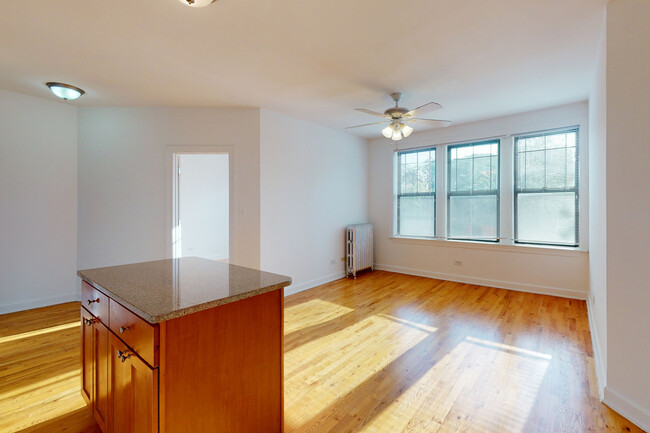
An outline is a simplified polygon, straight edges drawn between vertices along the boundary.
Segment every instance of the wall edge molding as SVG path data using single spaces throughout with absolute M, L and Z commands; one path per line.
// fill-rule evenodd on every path
M 476 277 L 454 274 L 449 274 L 410 268 L 381 264 L 375 264 L 374 269 L 425 277 L 457 282 L 498 288 L 518 291 L 523 292 L 540 294 L 582 300 L 586 300 L 587 294 L 581 291 L 571 289 L 520 283 Z
M 290 295 L 310 289 L 330 282 L 345 277 L 345 272 L 341 271 L 336 273 L 331 274 L 321 277 L 297 284 L 292 284 L 286 287 L 284 293 L 285 297 Z
M 607 385 L 604 389 L 604 396 L 603 403 L 605 404 L 618 413 L 640 428 L 646 431 L 650 431 L 650 412 L 640 407 L 621 394 L 614 390 L 611 386 Z
M 0 305 L 0 314 L 5 314 L 22 311 L 69 302 L 81 300 L 81 294 L 77 292 L 68 292 L 70 293 L 44 298 L 35 299 L 8 304 Z
M 594 360 L 598 391 L 601 402 L 605 400 L 604 392 L 607 383 L 602 354 L 602 349 L 600 343 L 600 337 L 598 333 L 593 311 L 595 307 L 593 305 L 593 297 L 589 296 L 587 300 L 587 305 L 588 319 L 590 330 Z

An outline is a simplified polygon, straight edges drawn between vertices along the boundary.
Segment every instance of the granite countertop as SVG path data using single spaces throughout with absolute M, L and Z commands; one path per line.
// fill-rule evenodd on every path
M 150 323 L 157 323 L 282 288 L 292 283 L 290 277 L 196 257 L 179 258 L 77 271 L 79 276 L 97 289 L 126 307 Z

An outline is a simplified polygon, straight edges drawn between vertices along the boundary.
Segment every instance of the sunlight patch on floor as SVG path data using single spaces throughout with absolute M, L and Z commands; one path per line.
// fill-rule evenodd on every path
M 364 425 L 360 431 L 366 433 L 387 433 L 400 432 L 404 430 L 416 432 L 434 432 L 439 429 L 455 399 L 452 394 L 458 394 L 466 384 L 472 384 L 476 379 L 478 373 L 474 370 L 466 370 L 464 362 L 470 350 L 469 344 L 462 342 L 450 352 L 444 356 L 405 389 L 403 393 L 388 406 L 368 424 Z M 448 388 L 451 382 L 456 382 L 453 388 Z
M 58 375 L 36 382 L 30 382 L 25 385 L 7 391 L 0 388 L 0 403 L 5 399 L 10 399 L 15 402 L 18 401 L 18 397 L 24 394 L 29 394 L 37 392 L 42 393 L 45 389 L 54 387 L 64 381 L 71 380 L 79 381 L 81 370 L 79 367 L 78 369 L 74 369 L 63 374 Z
M 80 393 L 80 387 L 79 370 L 53 378 L 38 389 L 20 390 L 25 392 L 18 398 L 4 397 L 0 399 L 0 431 L 20 431 L 24 429 L 59 417 L 82 408 L 86 408 L 86 404 Z M 6 425 L 10 425 L 16 429 L 5 430 Z
M 355 310 L 350 308 L 340 305 L 319 299 L 312 299 L 312 300 L 289 307 L 284 308 L 284 330 L 285 336 L 301 329 L 320 324 L 336 318 Z
M 535 403 L 537 395 L 549 364 L 548 355 L 494 342 L 468 337 L 432 367 L 379 414 L 360 430 L 365 433 L 422 432 L 455 432 L 457 427 L 471 425 L 478 431 L 491 432 L 524 432 L 529 412 Z M 477 388 L 488 392 L 477 393 Z
M 448 418 L 449 425 L 454 425 L 455 420 L 468 421 L 482 431 L 505 431 L 515 433 L 525 433 L 529 414 L 536 402 L 539 391 L 550 363 L 550 355 L 519 348 L 510 345 L 468 337 L 465 341 L 472 346 L 471 352 L 474 361 L 481 370 L 480 376 L 481 388 L 486 391 L 480 394 L 473 393 L 468 388 L 460 395 Z
M 76 321 L 75 322 L 54 326 L 23 333 L 1 337 L 0 338 L 0 344 L 17 341 L 18 340 L 29 338 L 42 336 L 46 334 L 79 327 L 81 322 Z
M 285 353 L 285 416 L 289 425 L 302 425 L 335 403 L 337 399 L 344 397 L 365 381 L 427 337 L 430 333 L 383 317 L 371 316 L 338 331 L 323 336 Z M 300 406 L 300 419 L 292 418 L 292 407 Z M 374 351 L 367 351 L 368 347 L 379 348 Z
M 436 332 L 438 328 L 426 325 L 405 319 L 391 315 L 383 314 L 379 314 L 378 317 L 383 317 L 408 326 L 427 332 L 431 333 Z
M 553 359 L 551 355 L 521 348 L 514 346 L 510 345 L 481 339 L 468 336 L 466 340 L 473 343 L 476 343 L 502 350 L 513 352 L 518 354 L 527 355 L 539 358 L 548 360 Z

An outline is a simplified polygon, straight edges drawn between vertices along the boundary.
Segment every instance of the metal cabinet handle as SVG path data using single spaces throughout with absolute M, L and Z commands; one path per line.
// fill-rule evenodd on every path
M 90 299 L 87 301 L 89 306 L 90 305 L 93 303 L 98 303 L 100 302 L 100 298 L 96 298 L 98 299 Z
M 89 326 L 90 326 L 98 321 L 97 320 L 96 318 L 88 319 L 84 318 L 84 323 Z
M 126 359 L 130 358 L 132 354 L 127 350 L 122 351 L 118 350 L 117 353 L 117 358 L 121 360 L 123 363 L 127 360 Z
M 122 334 L 126 331 L 130 329 L 130 326 L 125 326 L 127 327 L 120 327 L 119 329 L 121 334 Z

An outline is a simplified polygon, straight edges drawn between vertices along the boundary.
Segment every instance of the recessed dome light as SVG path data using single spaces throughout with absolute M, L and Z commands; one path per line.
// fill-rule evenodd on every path
M 207 6 L 215 1 L 216 0 L 178 0 L 182 3 L 191 7 L 203 7 Z
M 85 93 L 83 90 L 75 86 L 70 85 L 62 83 L 54 82 L 47 82 L 46 84 L 53 94 L 60 98 L 67 100 L 74 100 L 78 98 Z

